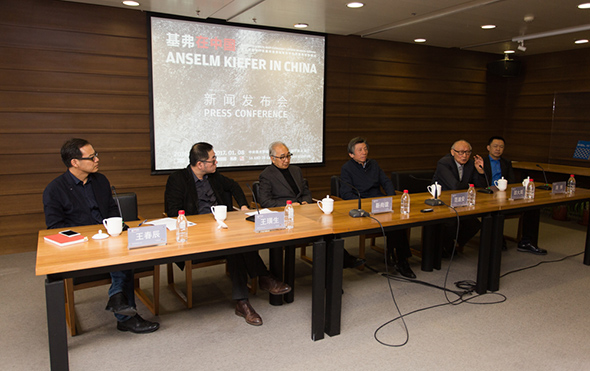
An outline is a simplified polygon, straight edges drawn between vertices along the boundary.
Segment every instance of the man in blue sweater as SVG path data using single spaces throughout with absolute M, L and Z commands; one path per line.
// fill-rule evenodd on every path
M 395 195 L 394 185 L 391 181 L 385 174 L 376 161 L 368 158 L 369 147 L 367 142 L 364 138 L 356 137 L 351 140 L 348 145 L 348 151 L 351 159 L 342 166 L 341 170 L 340 197 L 346 200 L 357 199 L 359 195 L 347 184 L 350 184 L 356 188 L 360 194 L 360 198 L 367 198 L 389 196 Z M 407 259 L 411 256 L 406 230 L 398 230 L 386 233 L 386 243 L 388 253 L 396 263 L 395 268 L 402 275 L 409 278 L 415 278 L 416 276 L 410 267 Z

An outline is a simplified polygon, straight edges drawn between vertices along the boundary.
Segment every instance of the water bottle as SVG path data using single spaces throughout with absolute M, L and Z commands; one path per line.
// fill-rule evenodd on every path
M 535 191 L 535 189 L 534 180 L 531 178 L 528 183 L 525 192 L 525 199 L 534 199 Z
M 188 239 L 188 222 L 184 210 L 179 210 L 177 219 L 176 224 L 176 241 L 180 243 L 186 242 Z
M 285 216 L 285 225 L 286 229 L 293 229 L 294 227 L 294 211 L 291 200 L 288 200 L 284 210 Z
M 474 186 L 474 184 L 469 184 L 469 188 L 467 192 L 467 201 L 469 206 L 475 206 L 476 202 L 476 192 Z
M 408 191 L 409 190 L 404 190 L 404 191 L 401 197 L 401 204 L 400 213 L 402 214 L 406 214 L 406 215 L 410 213 L 410 197 Z
M 574 177 L 574 174 L 571 174 L 569 180 L 568 178 L 566 192 L 569 195 L 575 195 L 576 181 Z

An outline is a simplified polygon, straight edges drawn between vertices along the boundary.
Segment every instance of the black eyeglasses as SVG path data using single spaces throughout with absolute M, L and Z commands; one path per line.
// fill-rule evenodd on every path
M 290 153 L 284 154 L 286 155 L 277 156 L 271 155 L 271 157 L 272 157 L 279 160 L 284 161 L 285 159 L 289 159 L 291 158 L 293 154 L 289 152 Z
M 466 155 L 464 154 L 470 155 L 472 152 L 472 150 L 462 151 L 458 151 L 454 149 L 453 150 L 460 155 Z
M 82 157 L 77 159 L 80 160 L 86 160 L 95 161 L 96 158 L 97 160 L 99 155 L 98 152 L 95 152 L 95 153 L 91 155 L 88 157 Z
M 212 160 L 202 160 L 199 162 L 208 163 L 215 163 L 217 161 L 217 157 L 215 156 L 213 156 Z

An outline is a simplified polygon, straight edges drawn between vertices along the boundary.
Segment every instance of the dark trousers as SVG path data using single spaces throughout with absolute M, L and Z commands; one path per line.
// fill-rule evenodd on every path
M 406 260 L 412 256 L 409 245 L 408 236 L 407 230 L 394 230 L 396 231 L 386 232 L 386 244 L 388 253 L 393 257 L 395 257 L 397 261 L 402 260 Z M 395 255 L 393 254 L 395 249 Z
M 477 217 L 468 217 L 460 220 L 459 228 L 459 232 L 457 240 L 457 245 L 461 248 L 478 233 L 481 227 L 481 223 Z M 454 246 L 455 236 L 456 238 L 457 220 L 453 219 L 442 223 L 441 242 L 443 250 L 450 254 Z
M 228 271 L 232 280 L 232 298 L 235 300 L 239 300 L 248 299 L 248 276 L 252 278 L 269 275 L 269 271 L 259 255 L 257 250 L 240 254 L 228 255 L 226 258 Z

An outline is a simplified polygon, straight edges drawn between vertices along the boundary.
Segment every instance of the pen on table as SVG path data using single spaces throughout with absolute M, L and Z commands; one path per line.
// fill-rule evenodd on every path
M 138 227 L 145 223 L 145 221 L 146 223 L 148 219 L 146 219 L 138 225 Z

